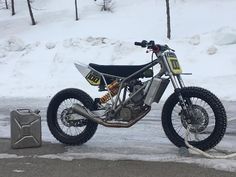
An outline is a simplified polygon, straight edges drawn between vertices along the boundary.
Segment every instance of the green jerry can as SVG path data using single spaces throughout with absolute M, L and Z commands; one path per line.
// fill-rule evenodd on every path
M 11 135 L 11 147 L 14 149 L 23 148 L 40 147 L 42 143 L 41 126 L 41 117 L 39 114 L 40 111 L 32 111 L 29 109 L 19 109 L 11 111 L 10 115 Z

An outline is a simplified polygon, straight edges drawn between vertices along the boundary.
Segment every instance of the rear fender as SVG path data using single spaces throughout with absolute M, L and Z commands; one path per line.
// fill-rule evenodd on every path
M 81 63 L 79 64 L 75 63 L 74 62 L 75 66 L 83 76 L 91 85 L 95 86 L 99 86 L 101 82 L 101 75 L 98 73 L 90 69 L 89 66 Z

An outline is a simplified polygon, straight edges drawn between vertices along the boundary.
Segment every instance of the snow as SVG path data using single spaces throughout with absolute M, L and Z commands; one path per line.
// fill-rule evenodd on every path
M 194 36 L 190 38 L 189 43 L 193 45 L 199 45 L 200 43 L 200 35 L 194 35 Z
M 75 68 L 74 63 L 81 62 L 86 64 L 90 63 L 107 64 L 143 64 L 150 61 L 150 54 L 146 54 L 144 49 L 133 45 L 133 41 L 154 40 L 158 43 L 167 44 L 176 51 L 182 68 L 185 73 L 192 73 L 192 76 L 183 76 L 186 85 L 200 86 L 210 90 L 223 100 L 236 101 L 236 61 L 235 51 L 236 47 L 236 23 L 234 23 L 236 14 L 235 10 L 236 4 L 235 0 L 206 0 L 202 2 L 194 0 L 175 0 L 170 2 L 171 8 L 172 40 L 166 39 L 166 27 L 165 2 L 161 0 L 150 0 L 146 1 L 140 0 L 116 0 L 112 6 L 112 12 L 101 12 L 99 7 L 91 1 L 79 1 L 79 21 L 75 21 L 74 6 L 74 1 L 56 0 L 34 0 L 33 5 L 35 18 L 37 22 L 37 26 L 31 26 L 26 3 L 16 0 L 16 16 L 11 16 L 8 10 L 0 9 L 0 97 L 26 97 L 30 98 L 35 97 L 50 99 L 57 92 L 65 88 L 74 87 L 84 90 L 93 97 L 98 97 L 97 88 L 90 86 Z M 144 122 L 132 128 L 123 130 L 100 128 L 93 139 L 80 148 L 76 147 L 68 147 L 68 152 L 58 156 L 65 159 L 82 158 L 125 159 L 133 159 L 153 161 L 178 161 L 190 163 L 197 163 L 209 167 L 236 172 L 236 164 L 235 159 L 227 160 L 212 160 L 199 157 L 180 157 L 177 150 L 164 135 L 160 124 L 149 124 Z M 226 136 L 219 148 L 227 149 L 231 152 L 235 151 L 235 136 Z M 55 142 L 47 127 L 46 122 L 42 122 L 43 140 Z M 9 137 L 9 124 L 0 124 L 1 137 Z M 163 101 L 174 91 L 170 86 L 163 97 Z M 58 158 L 54 155 L 47 155 L 46 158 Z
M 236 29 L 228 27 L 224 27 L 226 28 L 222 28 L 218 30 L 215 34 L 214 38 L 215 42 L 215 44 L 220 45 L 229 45 L 236 44 Z
M 167 40 L 165 36 L 166 31 L 165 18 L 165 2 L 156 0 L 144 1 L 114 1 L 113 12 L 101 12 L 100 7 L 93 3 L 80 1 L 79 5 L 80 21 L 74 21 L 74 13 L 73 2 L 55 1 L 56 0 L 44 1 L 34 1 L 33 6 L 39 10 L 34 10 L 37 25 L 31 27 L 27 9 L 23 3 L 17 2 L 16 6 L 17 14 L 12 17 L 7 10 L 1 10 L 0 29 L 1 33 L 0 40 L 0 69 L 4 74 L 0 74 L 0 82 L 1 88 L 0 96 L 23 97 L 50 97 L 60 90 L 67 87 L 78 87 L 85 90 L 95 98 L 97 89 L 89 86 L 73 65 L 74 62 L 81 62 L 87 64 L 91 62 L 102 64 L 143 64 L 150 61 L 150 54 L 146 54 L 145 50 L 133 45 L 133 41 L 149 40 L 153 39 L 157 42 L 162 44 L 166 43 L 172 48 L 176 49 L 176 53 L 180 60 L 184 72 L 193 73 L 193 76 L 189 76 L 185 78 L 186 85 L 198 85 L 206 88 L 212 91 L 218 96 L 223 99 L 232 100 L 236 100 L 236 94 L 231 90 L 228 92 L 221 91 L 235 87 L 236 82 L 233 82 L 235 77 L 235 45 L 236 25 L 231 22 L 234 13 L 232 9 L 235 2 L 231 1 L 223 2 L 216 0 L 214 2 L 208 1 L 196 5 L 196 1 L 187 1 L 178 0 L 171 2 L 172 11 L 172 40 Z M 225 8 L 226 10 L 221 14 L 206 15 L 213 6 L 217 12 Z M 221 84 L 220 89 L 218 85 L 223 82 L 227 84 Z M 27 88 L 27 94 L 24 93 Z
M 24 170 L 16 169 L 11 171 L 14 171 L 12 172 L 19 173 L 24 173 L 25 171 Z
M 216 53 L 218 49 L 214 46 L 210 46 L 207 51 L 207 52 L 209 55 L 213 55 L 216 54 Z
M 50 42 L 49 42 L 45 44 L 45 47 L 48 49 L 52 49 L 56 47 L 56 43 Z
M 23 158 L 23 156 L 18 156 L 14 154 L 0 154 L 0 159 L 4 159 L 15 158 Z
M 6 42 L 5 46 L 5 50 L 10 52 L 17 51 L 15 52 L 19 51 L 23 51 L 25 49 L 25 45 L 23 41 L 20 39 L 16 37 L 13 37 L 9 38 Z

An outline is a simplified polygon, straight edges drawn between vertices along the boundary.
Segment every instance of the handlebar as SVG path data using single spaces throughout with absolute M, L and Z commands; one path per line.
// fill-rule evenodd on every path
M 134 45 L 140 46 L 144 48 L 147 47 L 148 42 L 145 40 L 141 41 L 143 42 L 135 42 Z
M 166 45 L 154 44 L 156 43 L 152 40 L 148 42 L 145 40 L 144 40 L 140 42 L 134 42 L 134 45 L 141 46 L 143 48 L 151 49 L 155 52 L 160 52 L 158 51 L 163 52 L 167 50 L 175 51 L 172 49 L 168 47 L 170 46 Z

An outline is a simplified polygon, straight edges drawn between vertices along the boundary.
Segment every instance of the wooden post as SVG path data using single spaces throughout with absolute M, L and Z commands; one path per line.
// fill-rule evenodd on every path
M 11 6 L 12 12 L 12 16 L 15 15 L 14 0 L 11 0 Z
M 76 17 L 76 21 L 80 20 L 79 19 L 78 14 L 78 7 L 77 0 L 75 0 L 75 7 Z
M 170 16 L 170 11 L 169 0 L 166 0 L 166 6 L 167 20 L 167 38 L 170 39 L 171 39 L 171 31 Z
M 5 5 L 7 10 L 8 8 L 8 4 L 7 0 L 5 0 Z
M 30 0 L 27 0 L 27 2 L 28 6 L 31 19 L 32 23 L 32 25 L 36 25 L 36 24 L 33 14 L 30 2 Z

